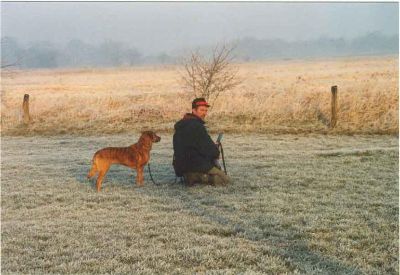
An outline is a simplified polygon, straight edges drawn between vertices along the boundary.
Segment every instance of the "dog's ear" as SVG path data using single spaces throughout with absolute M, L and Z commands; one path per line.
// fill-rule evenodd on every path
M 147 136 L 148 138 L 153 139 L 154 135 L 155 134 L 151 131 L 145 130 L 147 131 L 142 131 L 141 135 L 143 136 Z

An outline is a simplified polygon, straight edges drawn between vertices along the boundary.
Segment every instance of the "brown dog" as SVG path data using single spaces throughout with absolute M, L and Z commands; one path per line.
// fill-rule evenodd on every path
M 143 180 L 144 178 L 143 173 L 144 167 L 148 162 L 150 158 L 150 152 L 153 142 L 159 142 L 161 138 L 151 131 L 144 131 L 138 141 L 138 142 L 128 147 L 107 147 L 96 152 L 93 157 L 91 170 L 89 172 L 87 178 L 89 179 L 96 175 L 97 172 L 99 172 L 96 183 L 97 191 L 101 191 L 101 185 L 104 177 L 112 164 L 119 164 L 127 166 L 137 171 L 136 182 L 138 186 L 143 186 Z

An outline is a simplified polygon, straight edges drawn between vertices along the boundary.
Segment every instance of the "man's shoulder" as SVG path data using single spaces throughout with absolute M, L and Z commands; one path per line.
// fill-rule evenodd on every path
M 188 122 L 190 125 L 194 125 L 204 127 L 204 123 L 199 119 L 192 119 L 188 120 Z
M 174 127 L 177 131 L 178 130 L 189 127 L 190 128 L 197 128 L 202 129 L 200 128 L 205 128 L 204 123 L 201 119 L 189 116 L 190 117 L 185 116 L 185 117 L 177 122 Z
M 205 130 L 206 132 L 206 128 L 204 124 L 204 123 L 200 122 L 202 121 L 197 120 L 193 120 L 189 122 L 188 127 L 192 131 L 203 131 Z

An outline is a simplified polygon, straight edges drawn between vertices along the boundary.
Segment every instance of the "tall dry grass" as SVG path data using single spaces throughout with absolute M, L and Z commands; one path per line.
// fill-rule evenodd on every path
M 372 57 L 293 61 L 284 61 L 238 64 L 239 77 L 244 81 L 230 93 L 222 94 L 209 114 L 208 121 L 211 129 L 217 131 L 243 132 L 308 132 L 398 134 L 398 57 L 388 57 Z M 2 133 L 6 135 L 31 134 L 60 134 L 64 133 L 87 134 L 114 133 L 151 128 L 161 131 L 172 131 L 174 122 L 186 112 L 190 112 L 190 96 L 183 91 L 180 84 L 180 67 L 175 66 L 107 69 L 55 70 L 42 70 L 2 72 Z M 338 97 L 339 103 L 338 123 L 335 130 L 329 130 L 330 108 L 330 89 L 331 85 L 337 85 L 339 93 Z M 31 113 L 34 122 L 28 127 L 22 126 L 22 99 L 25 92 L 31 95 Z

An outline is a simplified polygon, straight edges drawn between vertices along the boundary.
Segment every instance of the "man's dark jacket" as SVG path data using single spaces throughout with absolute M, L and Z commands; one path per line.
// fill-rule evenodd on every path
M 210 170 L 214 165 L 214 160 L 219 157 L 219 150 L 208 134 L 204 125 L 205 123 L 202 119 L 193 114 L 188 113 L 179 121 L 174 125 L 175 133 L 173 137 L 173 144 L 175 160 L 182 173 L 191 172 L 200 172 L 204 173 Z

